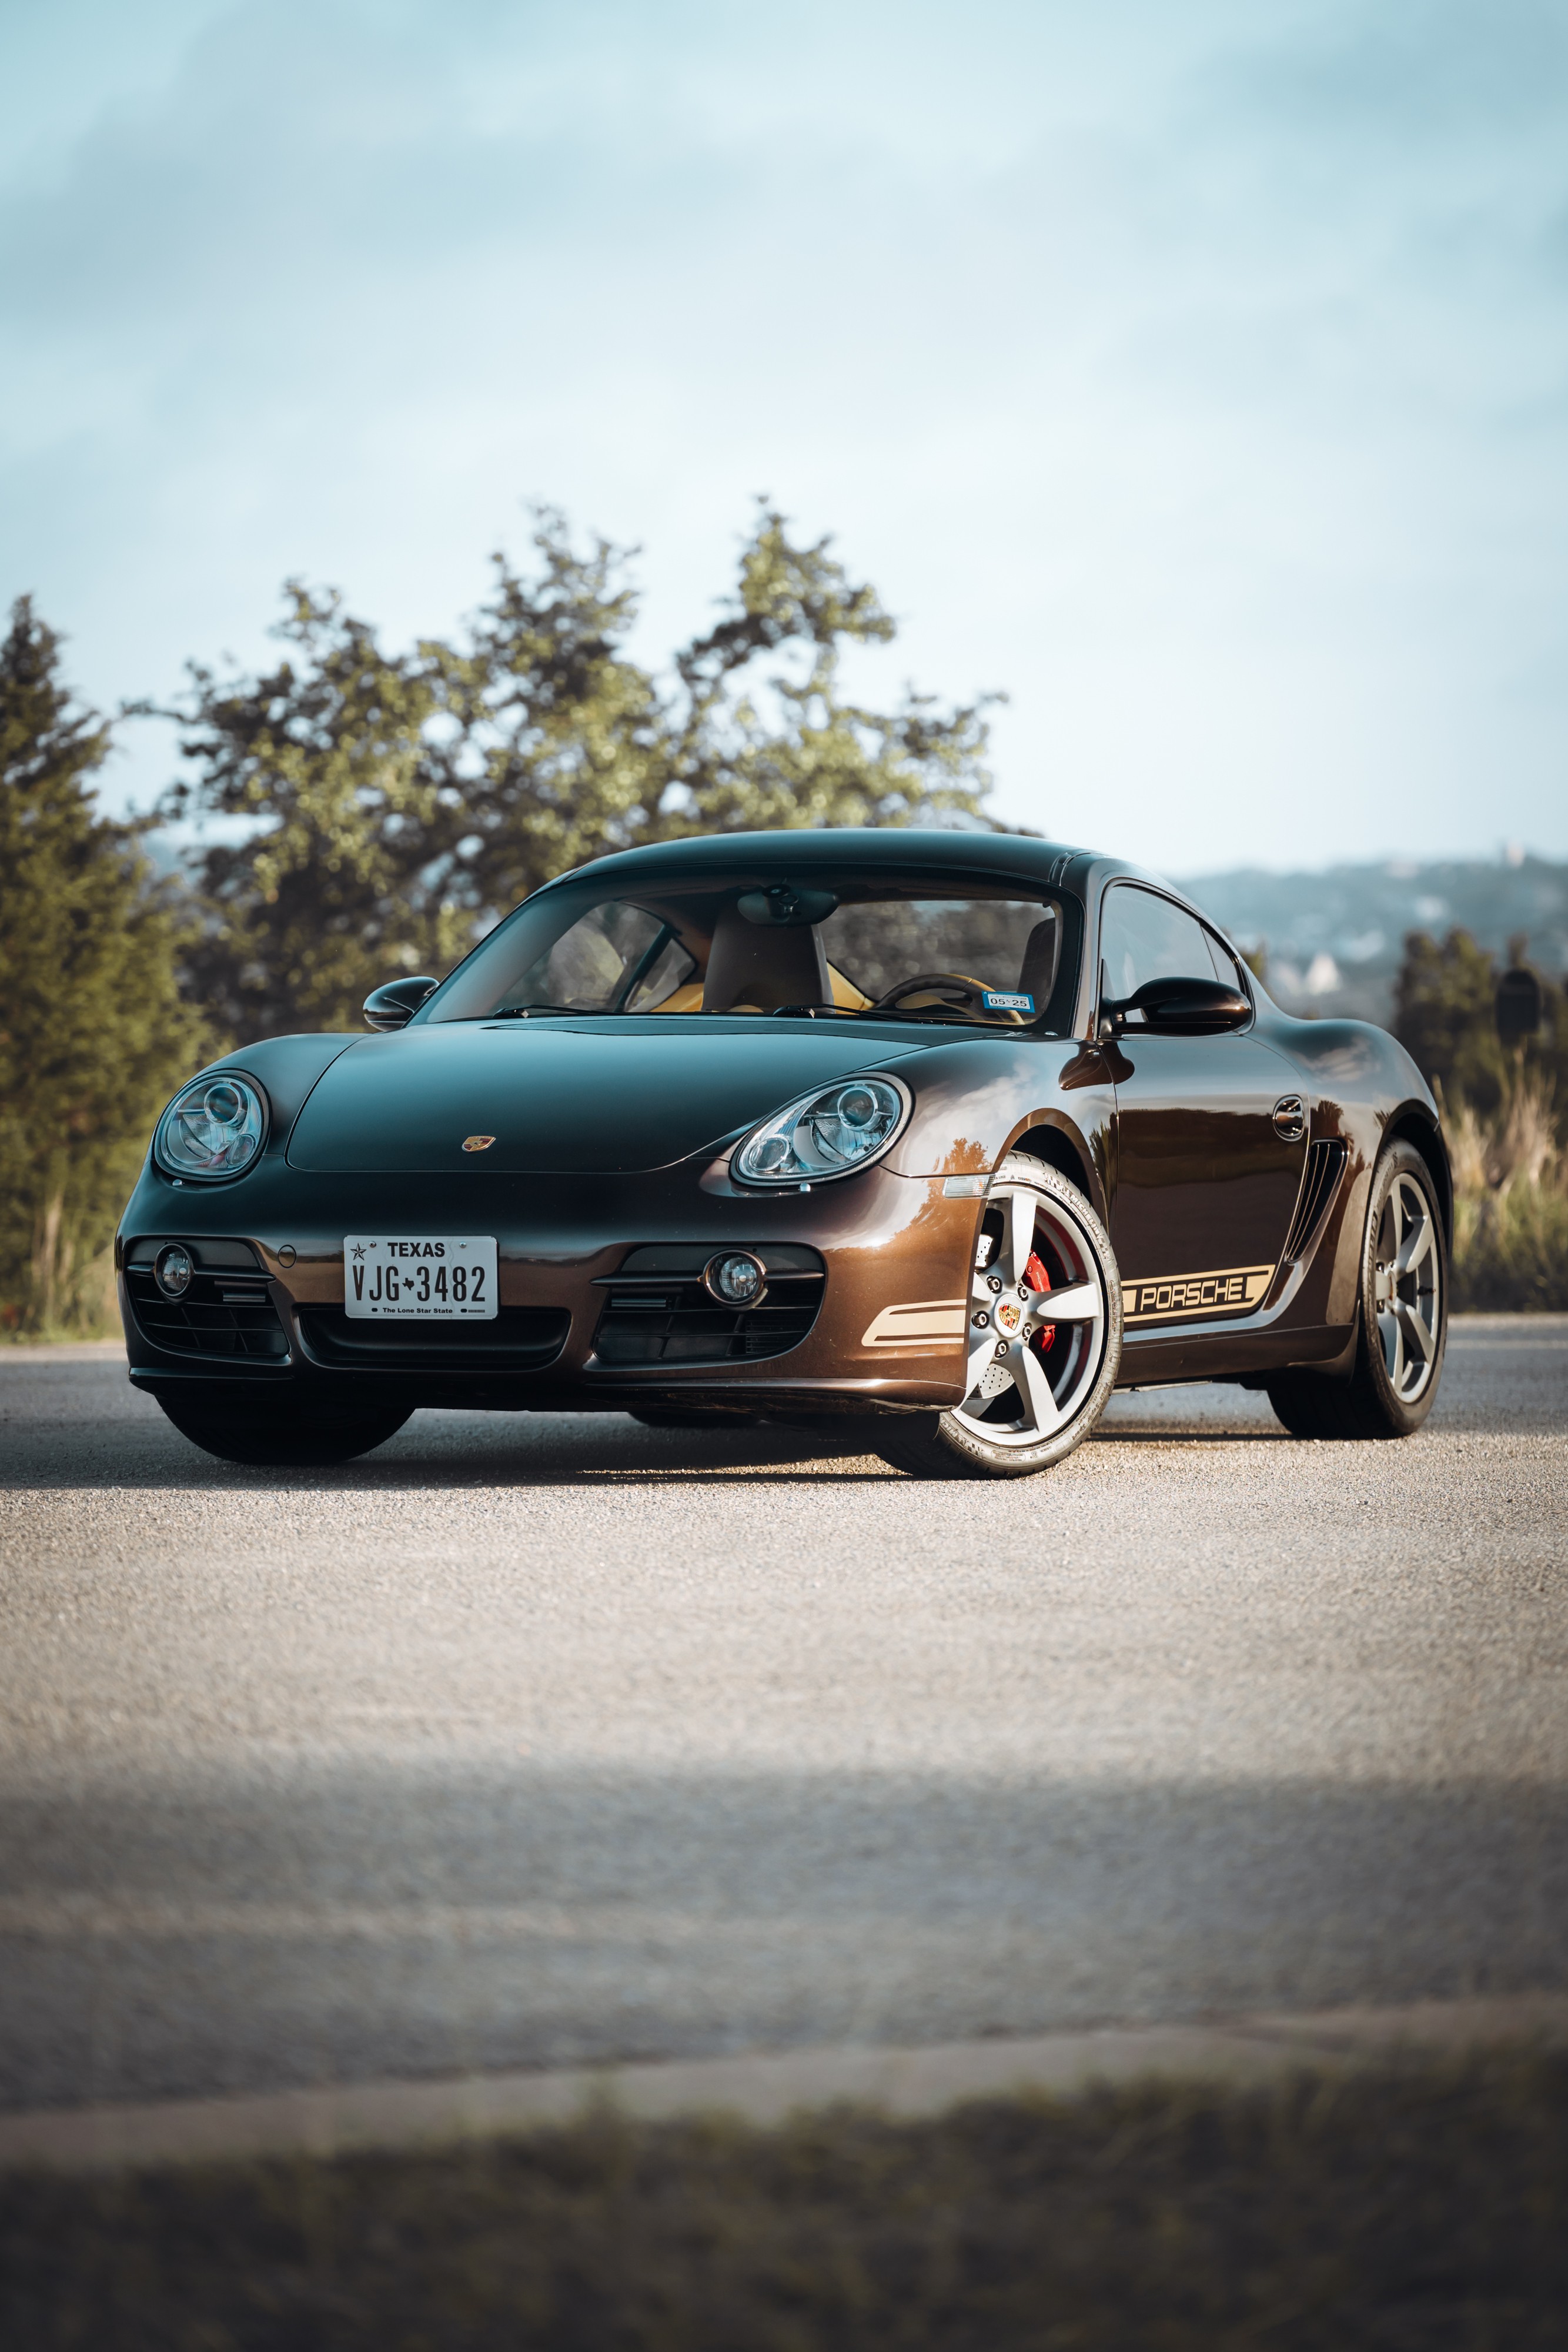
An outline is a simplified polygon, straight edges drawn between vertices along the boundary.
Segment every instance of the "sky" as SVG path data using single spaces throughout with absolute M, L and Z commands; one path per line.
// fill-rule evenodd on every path
M 1175 873 L 1533 851 L 1568 856 L 1568 10 L 1550 0 L 976 0 L 962 8 L 912 0 L 0 0 L 0 600 L 28 591 L 68 637 L 70 675 L 99 707 L 178 691 L 185 661 L 259 663 L 287 575 L 337 585 L 392 645 L 451 628 L 484 594 L 490 550 L 527 553 L 530 499 L 641 551 L 638 651 L 652 666 L 713 619 L 760 494 L 877 585 L 901 632 L 855 673 L 866 692 L 1007 693 L 993 734 L 998 816 Z M 143 726 L 105 789 L 145 806 L 172 771 L 167 735 Z

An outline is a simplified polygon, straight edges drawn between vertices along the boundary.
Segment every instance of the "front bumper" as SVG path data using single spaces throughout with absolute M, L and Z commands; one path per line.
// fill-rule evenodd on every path
M 719 1161 L 639 1174 L 535 1178 L 304 1175 L 271 1154 L 233 1185 L 176 1188 L 150 1165 L 123 1218 L 117 1254 L 131 1381 L 151 1391 L 239 1384 L 319 1395 L 509 1411 L 614 1410 L 666 1402 L 808 1412 L 930 1410 L 961 1402 L 967 1278 L 981 1201 L 947 1197 L 942 1179 L 899 1176 L 880 1165 L 806 1193 L 739 1192 Z M 496 1234 L 501 1309 L 495 1325 L 394 1327 L 344 1318 L 343 1236 L 347 1233 Z M 637 1265 L 685 1263 L 727 1247 L 752 1247 L 768 1262 L 773 1324 L 766 1355 L 727 1334 L 723 1358 L 706 1361 L 679 1298 L 658 1284 L 683 1337 L 640 1361 L 632 1307 Z M 193 1245 L 209 1296 L 245 1337 L 214 1345 L 150 1310 L 152 1256 L 173 1239 Z M 607 1339 L 607 1309 L 620 1302 L 619 1339 Z M 792 1302 L 799 1338 L 777 1319 Z

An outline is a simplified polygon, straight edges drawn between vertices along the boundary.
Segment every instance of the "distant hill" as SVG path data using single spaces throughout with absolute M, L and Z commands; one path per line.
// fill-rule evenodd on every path
M 1528 856 L 1517 861 L 1425 864 L 1409 861 L 1336 866 L 1322 871 L 1282 874 L 1247 869 L 1185 877 L 1182 888 L 1242 945 L 1266 948 L 1268 986 L 1286 1010 L 1345 1014 L 1387 1023 L 1406 933 L 1420 929 L 1438 937 L 1456 927 L 1501 958 L 1511 937 L 1526 935 L 1528 959 L 1549 977 L 1560 978 L 1568 967 L 1568 866 Z

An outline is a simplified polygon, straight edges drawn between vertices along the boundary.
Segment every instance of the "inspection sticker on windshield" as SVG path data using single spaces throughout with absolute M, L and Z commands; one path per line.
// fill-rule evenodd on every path
M 497 1313 L 497 1243 L 494 1236 L 375 1236 L 350 1234 L 344 1240 L 345 1310 L 350 1318 L 492 1319 Z
M 1016 1011 L 1033 1017 L 1036 1003 L 1031 994 L 1020 992 L 1009 992 L 987 990 L 982 992 L 981 1000 L 984 1009 L 988 1012 Z

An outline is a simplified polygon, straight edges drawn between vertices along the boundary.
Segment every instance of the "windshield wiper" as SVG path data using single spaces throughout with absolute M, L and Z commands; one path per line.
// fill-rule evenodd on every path
M 771 1008 L 767 1017 L 821 1018 L 831 1017 L 853 1019 L 860 1016 L 855 1008 L 827 1004 L 796 1003 Z
M 598 1006 L 591 1007 L 541 1003 L 507 1007 L 486 1014 L 465 1017 L 487 1021 L 525 1019 L 539 1013 L 582 1017 L 605 1017 L 612 1008 Z

